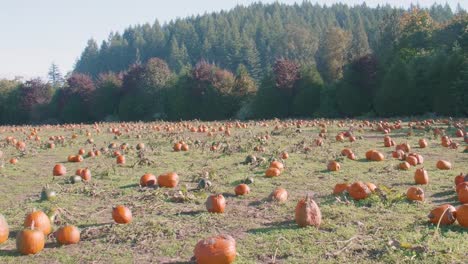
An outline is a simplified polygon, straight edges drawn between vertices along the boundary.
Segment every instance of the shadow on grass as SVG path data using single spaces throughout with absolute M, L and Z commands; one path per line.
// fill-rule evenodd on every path
M 449 189 L 449 190 L 441 192 L 435 193 L 430 197 L 442 197 L 450 195 L 453 195 L 454 193 L 455 192 L 451 189 Z
M 21 256 L 21 255 L 18 251 L 14 250 L 12 250 L 0 249 L 0 257 L 5 257 L 9 256 L 13 257 L 17 256 Z
M 187 211 L 176 213 L 176 215 L 182 215 L 193 216 L 201 214 L 207 212 L 207 211 L 200 210 L 197 210 L 193 211 Z
M 111 225 L 115 223 L 113 222 L 110 222 L 106 223 L 102 223 L 88 224 L 78 225 L 77 227 L 81 229 L 96 227 L 106 226 L 107 225 Z
M 236 197 L 236 195 L 232 193 L 225 193 L 227 192 L 221 194 L 226 198 L 231 197 Z
M 247 233 L 254 234 L 268 233 L 269 232 L 282 230 L 297 229 L 299 228 L 295 222 L 296 221 L 291 220 L 287 220 L 287 221 L 278 222 L 274 222 L 265 224 L 266 227 L 258 228 L 247 230 Z
M 126 189 L 139 187 L 139 184 L 129 184 L 127 185 L 121 186 L 118 188 L 122 189 Z

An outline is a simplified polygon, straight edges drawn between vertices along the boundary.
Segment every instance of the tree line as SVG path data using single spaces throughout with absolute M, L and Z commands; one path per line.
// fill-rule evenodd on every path
M 245 119 L 252 118 L 390 116 L 419 115 L 427 113 L 455 116 L 468 116 L 468 15 L 461 7 L 454 12 L 447 6 L 435 5 L 427 9 L 413 7 L 408 10 L 395 9 L 388 6 L 373 8 L 363 5 L 352 7 L 340 4 L 326 7 L 305 2 L 300 5 L 256 4 L 246 7 L 237 7 L 233 10 L 176 20 L 162 26 L 158 23 L 131 27 L 122 34 L 114 33 L 98 47 L 91 39 L 76 64 L 75 70 L 65 78 L 61 77 L 56 66 L 51 67 L 49 82 L 36 79 L 26 81 L 14 80 L 0 80 L 0 122 L 8 124 L 32 123 L 112 121 L 203 119 L 208 120 L 236 118 Z

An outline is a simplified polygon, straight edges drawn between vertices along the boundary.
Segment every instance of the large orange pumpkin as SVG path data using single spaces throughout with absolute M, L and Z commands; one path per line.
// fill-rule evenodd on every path
M 314 226 L 319 227 L 321 223 L 321 212 L 318 206 L 312 198 L 308 194 L 306 197 L 300 200 L 297 204 L 295 211 L 295 220 L 297 224 L 301 227 L 310 226 Z
M 236 257 L 236 241 L 231 236 L 227 235 L 220 235 L 212 237 L 199 241 L 196 245 L 194 250 L 194 254 L 197 264 L 228 264 L 233 263 Z
M 26 255 L 35 254 L 43 250 L 45 245 L 45 237 L 44 233 L 40 230 L 34 228 L 34 223 L 29 227 L 32 229 L 25 229 L 21 231 L 17 234 L 16 241 L 16 247 L 18 251 L 22 254 Z
M 158 176 L 158 177 L 157 181 L 159 186 L 162 187 L 172 188 L 176 187 L 179 181 L 179 179 L 178 175 L 174 172 L 170 172 L 163 174 Z
M 441 225 L 449 225 L 454 223 L 455 221 L 455 214 L 456 210 L 453 206 L 448 204 L 444 204 L 433 209 L 428 216 L 430 222 L 437 225 L 440 222 Z
M 24 221 L 23 226 L 26 228 L 30 227 L 34 224 L 34 228 L 41 231 L 46 235 L 50 234 L 52 230 L 51 223 L 49 217 L 42 211 L 34 210 L 32 213 L 28 214 Z
M 213 213 L 224 213 L 225 209 L 226 203 L 224 196 L 221 194 L 217 194 L 219 195 L 210 195 L 207 199 L 205 204 L 208 212 Z

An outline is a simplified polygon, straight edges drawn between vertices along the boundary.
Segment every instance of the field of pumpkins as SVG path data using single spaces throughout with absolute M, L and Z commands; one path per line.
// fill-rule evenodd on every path
M 327 263 L 348 262 L 371 263 L 466 263 L 468 256 L 468 119 L 386 120 L 317 120 L 287 120 L 200 122 L 107 123 L 30 126 L 0 126 L 0 263 L 298 263 Z

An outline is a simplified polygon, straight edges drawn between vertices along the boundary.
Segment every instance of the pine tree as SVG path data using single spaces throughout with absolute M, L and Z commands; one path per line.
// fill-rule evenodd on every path
M 53 62 L 50 67 L 49 70 L 48 74 L 49 82 L 51 83 L 52 87 L 57 88 L 63 85 L 63 81 L 64 83 L 63 77 L 60 71 L 58 65 Z

